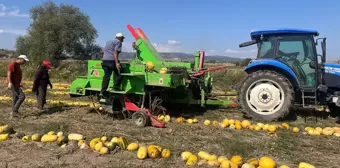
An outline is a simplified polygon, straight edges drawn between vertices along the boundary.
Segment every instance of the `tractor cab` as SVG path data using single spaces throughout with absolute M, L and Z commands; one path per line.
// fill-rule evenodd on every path
M 316 48 L 316 44 L 314 37 L 319 35 L 318 31 L 308 30 L 284 29 L 275 30 L 257 31 L 251 33 L 251 37 L 252 41 L 247 44 L 257 44 L 258 49 L 257 58 L 256 60 L 274 60 L 278 61 L 286 66 L 290 68 L 294 75 L 297 80 L 295 84 L 301 88 L 316 88 L 318 85 L 317 78 L 321 79 L 316 72 L 321 69 L 320 65 L 324 64 L 324 60 L 325 55 L 322 55 L 321 58 L 322 64 L 316 64 L 318 57 Z M 241 43 L 240 47 L 244 47 L 245 45 Z M 323 81 L 319 80 L 320 84 Z M 321 43 L 325 44 L 325 41 Z

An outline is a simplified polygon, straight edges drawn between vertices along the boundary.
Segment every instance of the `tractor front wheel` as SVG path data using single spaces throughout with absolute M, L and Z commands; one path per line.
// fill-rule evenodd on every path
M 269 121 L 276 121 L 285 118 L 289 113 L 294 102 L 294 93 L 292 85 L 286 77 L 276 72 L 272 71 L 264 71 L 260 70 L 253 73 L 249 74 L 243 83 L 240 89 L 239 103 L 243 110 L 243 113 L 248 117 L 250 117 L 256 120 Z
M 149 121 L 150 121 L 149 117 L 146 113 L 142 111 L 137 111 L 139 112 L 134 112 L 134 114 L 132 116 L 132 120 L 135 126 L 140 127 L 146 127 L 144 126 L 148 125 Z

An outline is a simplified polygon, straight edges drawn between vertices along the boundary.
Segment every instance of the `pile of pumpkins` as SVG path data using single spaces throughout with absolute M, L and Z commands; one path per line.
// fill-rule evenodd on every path
M 297 127 L 292 127 L 287 123 L 278 124 L 274 124 L 252 123 L 252 122 L 248 120 L 244 120 L 242 121 L 233 119 L 229 119 L 225 118 L 222 122 L 219 122 L 215 120 L 212 121 L 208 120 L 204 120 L 203 124 L 206 126 L 218 126 L 222 128 L 228 128 L 238 130 L 247 129 L 257 131 L 267 131 L 269 135 L 273 135 L 278 129 L 287 130 L 288 130 L 294 133 L 299 133 L 300 129 Z M 340 127 L 327 127 L 323 128 L 319 127 L 314 128 L 312 127 L 306 127 L 304 130 L 303 134 L 314 135 L 323 135 L 340 137 Z M 198 119 L 186 119 L 182 117 L 179 117 L 175 119 L 177 123 L 186 123 L 190 124 L 194 123 L 198 123 Z
M 162 121 L 169 122 L 171 121 L 171 117 L 168 115 L 159 115 L 157 116 L 158 120 Z
M 302 133 L 305 134 L 306 134 L 314 136 L 321 135 L 329 136 L 333 136 L 340 137 L 340 127 L 327 127 L 323 128 L 319 127 L 314 128 L 312 127 L 305 127 L 305 132 Z
M 0 128 L 0 141 L 4 141 L 8 140 L 10 134 L 14 134 L 15 132 L 12 126 L 6 125 L 1 125 Z
M 244 160 L 241 155 L 236 155 L 232 156 L 229 160 L 226 156 L 219 156 L 203 151 L 198 152 L 197 155 L 188 151 L 185 151 L 181 153 L 181 158 L 185 163 L 188 166 L 199 165 L 197 166 L 207 165 L 211 167 L 230 168 L 277 168 L 278 166 L 276 162 L 271 158 L 266 156 L 261 157 L 259 160 L 256 158 L 251 158 L 245 161 Z M 305 162 L 301 162 L 298 168 L 315 168 L 315 166 Z M 278 168 L 290 168 L 286 165 L 282 165 Z
M 121 137 L 117 138 L 118 137 L 114 137 L 109 141 L 107 141 L 107 138 L 108 137 L 104 136 L 100 138 L 93 138 L 90 142 L 90 148 L 97 152 L 101 154 L 105 154 L 118 148 L 129 151 L 137 151 L 136 156 L 137 154 L 137 158 L 142 160 L 148 158 L 158 158 L 163 157 L 161 158 L 166 158 L 170 157 L 171 153 L 172 152 L 168 149 L 163 149 L 161 146 L 155 145 L 144 146 L 137 143 L 129 143 L 125 137 Z
M 26 135 L 22 137 L 22 142 L 36 141 L 45 143 L 52 142 L 56 142 L 60 147 L 65 148 L 71 141 L 75 141 L 80 149 L 91 149 L 95 152 L 99 153 L 100 155 L 104 155 L 117 150 L 137 151 L 137 159 L 156 158 L 166 158 L 170 157 L 171 153 L 170 149 L 164 149 L 160 146 L 157 145 L 141 146 L 137 143 L 129 143 L 125 137 L 113 137 L 110 139 L 106 136 L 92 138 L 87 145 L 86 139 L 83 135 L 75 133 L 68 134 L 67 136 L 61 132 L 55 133 L 53 130 L 47 133 L 42 135 L 40 134 Z

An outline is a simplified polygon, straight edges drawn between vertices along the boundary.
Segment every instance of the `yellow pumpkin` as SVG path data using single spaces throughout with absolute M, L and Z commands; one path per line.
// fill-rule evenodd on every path
M 27 135 L 22 138 L 22 142 L 24 142 L 25 143 L 30 141 L 31 139 L 31 137 Z
M 254 129 L 254 130 L 259 131 L 260 131 L 262 127 L 258 125 L 256 125 Z
M 208 160 L 217 160 L 217 156 L 213 154 L 209 156 Z
M 108 138 L 106 136 L 102 136 L 101 139 L 102 142 L 106 142 Z
M 148 150 L 148 156 L 151 158 L 156 158 L 160 156 L 160 152 L 158 148 L 154 147 L 149 147 Z
M 136 143 L 131 143 L 127 146 L 127 150 L 130 151 L 134 151 L 138 149 L 139 145 Z
M 269 125 L 268 130 L 268 132 L 272 132 L 270 133 L 276 132 L 277 128 L 277 127 L 273 125 Z
M 56 141 L 58 137 L 56 137 L 58 136 L 54 134 L 53 136 L 53 134 L 49 135 L 46 134 L 42 136 L 41 141 L 42 142 L 52 142 Z
M 265 124 L 262 129 L 265 131 L 268 131 L 269 125 L 270 124 Z
M 264 156 L 260 158 L 259 163 L 259 167 L 264 168 L 276 168 L 276 164 L 274 160 L 272 158 L 265 156 Z
M 242 156 L 236 155 L 237 156 L 232 156 L 230 160 L 232 162 L 238 165 L 239 166 L 241 166 L 243 162 L 243 160 Z
M 239 120 L 235 120 L 235 125 L 239 124 L 240 125 L 241 125 L 241 121 Z
M 162 158 L 169 158 L 171 154 L 171 151 L 168 149 L 163 149 L 162 154 L 161 152 Z
M 201 160 L 196 164 L 200 166 L 203 165 L 207 163 L 207 160 Z
M 187 123 L 192 124 L 193 122 L 193 120 L 191 119 L 187 119 Z
M 186 165 L 190 166 L 194 165 L 197 161 L 198 159 L 196 155 L 193 154 L 189 156 L 187 161 L 186 164 Z
M 137 152 L 137 158 L 140 159 L 145 159 L 147 156 L 147 148 L 145 146 L 141 146 L 141 148 L 140 146 Z
M 327 135 L 328 136 L 333 135 L 334 131 L 332 128 L 328 127 L 327 127 L 323 129 L 322 132 L 323 135 Z
M 171 119 L 172 118 L 168 115 L 167 114 L 164 118 L 164 119 L 165 122 L 169 122 Z
M 241 130 L 242 128 L 241 124 L 236 124 L 235 127 L 236 130 Z
M 259 161 L 255 158 L 251 158 L 246 161 L 248 162 L 246 163 L 251 164 L 255 166 L 258 167 L 259 163 Z
M 220 162 L 217 161 L 219 160 L 209 160 L 208 163 L 209 166 L 217 166 L 215 167 L 220 166 Z
M 193 119 L 193 123 L 198 123 L 198 120 L 197 119 Z
M 106 147 L 101 147 L 103 148 L 100 148 L 99 152 L 102 156 L 103 155 L 108 153 L 108 148 Z
M 282 123 L 282 126 L 288 130 L 289 128 L 289 124 L 287 123 Z
M 152 70 L 154 67 L 154 66 L 153 62 L 148 61 L 146 64 L 148 70 Z
M 321 132 L 322 132 L 323 129 L 320 127 L 316 127 L 314 130 Z
M 249 130 L 254 130 L 255 129 L 255 125 L 251 125 L 247 128 L 249 128 Z
M 99 142 L 100 142 L 100 138 L 95 138 L 91 140 L 90 143 L 90 148 L 93 149 L 94 149 L 95 145 Z
M 211 124 L 210 120 L 205 120 L 204 122 L 204 126 L 205 125 L 207 126 Z
M 293 127 L 292 130 L 292 132 L 297 133 L 299 132 L 299 128 L 295 127 Z
M 32 140 L 35 141 L 40 141 L 41 139 L 41 135 L 39 134 L 33 134 L 31 137 Z
M 314 168 L 316 167 L 310 164 L 305 162 L 301 162 L 301 164 L 300 162 L 298 168 Z
M 185 161 L 192 155 L 193 155 L 191 152 L 185 151 L 181 153 L 181 157 L 183 161 Z
M 224 160 L 228 160 L 229 159 L 225 156 L 220 156 L 219 158 L 218 156 L 218 160 L 221 164 Z
M 95 150 L 95 151 L 99 152 L 102 147 L 104 146 L 103 141 L 102 143 L 101 141 L 97 143 L 94 148 Z
M 238 168 L 239 166 L 235 163 L 228 160 L 224 160 L 224 162 L 223 160 L 220 166 L 220 168 Z
M 224 127 L 228 127 L 229 125 L 229 120 L 228 119 L 224 119 L 222 123 L 224 123 L 222 124 L 226 126 Z
M 243 164 L 241 168 L 255 168 L 255 166 L 251 164 L 250 164 L 247 163 Z
M 201 159 L 208 160 L 209 160 L 210 156 L 211 156 L 208 152 L 204 151 L 200 151 L 199 153 L 198 151 L 198 155 Z
M 243 120 L 241 124 L 242 127 L 246 129 L 247 128 L 251 125 L 251 122 L 248 120 Z
M 235 124 L 235 120 L 231 119 L 228 121 L 230 125 L 234 125 Z
M 186 120 L 182 117 L 180 117 L 176 119 L 176 122 L 179 123 L 184 123 L 185 121 Z
M 157 145 L 149 145 L 148 148 L 155 147 L 161 152 L 162 151 L 162 147 Z
M 53 131 L 50 131 L 46 134 L 49 135 L 55 135 L 57 134 Z

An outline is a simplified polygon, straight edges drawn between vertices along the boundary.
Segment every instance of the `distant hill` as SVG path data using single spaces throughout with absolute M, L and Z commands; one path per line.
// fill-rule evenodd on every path
M 177 61 L 175 60 L 188 61 L 194 61 L 194 54 L 181 53 L 177 52 L 169 52 L 167 53 L 160 53 L 160 54 L 164 59 L 168 60 L 172 60 Z M 210 56 L 205 56 L 205 61 L 209 61 L 224 62 L 238 62 L 243 60 L 243 59 L 227 56 L 212 56 L 208 55 Z M 135 53 L 133 52 L 124 52 L 119 55 L 120 59 L 131 59 L 135 57 Z

